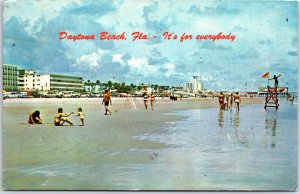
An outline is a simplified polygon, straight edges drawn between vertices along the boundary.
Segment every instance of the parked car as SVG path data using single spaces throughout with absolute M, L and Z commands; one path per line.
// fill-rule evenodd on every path
M 81 99 L 82 98 L 86 98 L 89 97 L 89 94 L 85 93 L 84 93 L 80 94 Z
M 103 97 L 103 95 L 99 93 L 91 93 L 87 96 L 90 98 L 98 98 Z
M 28 96 L 26 92 L 26 95 L 25 93 L 17 92 L 6 92 L 2 95 L 5 95 L 6 98 L 23 98 Z
M 104 96 L 103 95 L 99 93 L 96 93 L 95 96 L 96 98 L 100 98 Z
M 90 98 L 95 98 L 95 94 L 91 93 L 87 96 Z
M 62 96 L 65 98 L 79 98 L 81 96 L 80 93 L 79 93 L 72 91 L 66 91 L 62 92 L 64 94 Z
M 42 97 L 47 98 L 62 98 L 63 94 L 59 92 L 58 93 L 56 92 L 49 92 L 47 93 L 42 95 Z
M 20 94 L 20 98 L 28 98 L 30 96 L 26 93 L 28 92 L 19 92 Z
M 7 99 L 8 97 L 8 95 L 4 93 L 2 93 L 2 96 L 3 100 Z

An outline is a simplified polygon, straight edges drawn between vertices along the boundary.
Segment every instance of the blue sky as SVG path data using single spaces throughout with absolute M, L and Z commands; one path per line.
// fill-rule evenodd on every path
M 280 85 L 288 86 L 295 91 L 297 87 L 298 67 L 298 37 L 297 32 L 298 24 L 297 3 L 288 1 L 223 1 L 182 1 L 176 0 L 170 1 L 134 0 L 130 1 L 118 0 L 111 1 L 63 0 L 42 1 L 32 0 L 11 0 L 4 3 L 3 30 L 3 63 L 19 65 L 24 68 L 33 69 L 43 73 L 58 73 L 78 75 L 91 80 L 99 80 L 103 82 L 110 80 L 129 83 L 146 83 L 177 86 L 190 81 L 193 75 L 199 75 L 204 83 L 205 88 L 217 90 L 254 90 L 266 84 L 267 80 L 261 78 L 262 74 L 269 71 L 271 75 L 281 73 Z M 193 35 L 204 34 L 233 33 L 236 37 L 234 41 L 198 41 L 194 39 L 181 42 L 172 40 L 168 41 L 161 39 L 162 33 L 168 31 L 180 35 L 185 32 Z M 98 37 L 99 32 L 106 31 L 112 33 L 126 33 L 127 41 L 79 41 L 59 40 L 58 35 L 59 31 L 65 31 L 71 34 L 94 34 Z M 137 41 L 132 42 L 130 34 L 135 31 L 145 32 L 151 36 L 159 36 L 145 41 Z

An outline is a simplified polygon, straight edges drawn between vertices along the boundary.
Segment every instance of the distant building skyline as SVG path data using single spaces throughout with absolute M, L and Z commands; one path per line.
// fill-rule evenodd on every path
M 198 94 L 199 92 L 203 92 L 204 87 L 202 82 L 200 82 L 202 81 L 197 79 L 201 79 L 197 77 L 199 76 L 193 76 L 193 78 L 192 82 L 188 82 L 184 84 L 183 85 L 183 90 L 190 93 Z
M 78 76 L 67 75 L 57 74 L 41 74 L 34 70 L 30 69 L 22 69 L 24 68 L 17 69 L 21 66 L 7 64 L 3 64 L 3 90 L 8 91 L 33 91 L 37 90 L 40 91 L 84 91 L 84 87 L 83 78 Z

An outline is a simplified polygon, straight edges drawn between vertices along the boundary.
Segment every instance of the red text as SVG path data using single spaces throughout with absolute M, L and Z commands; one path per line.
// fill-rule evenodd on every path
M 59 39 L 62 40 L 66 38 L 66 39 L 75 41 L 78 40 L 94 40 L 95 38 L 94 34 L 90 35 L 85 35 L 80 33 L 80 34 L 75 35 L 69 34 L 66 32 L 59 32 Z

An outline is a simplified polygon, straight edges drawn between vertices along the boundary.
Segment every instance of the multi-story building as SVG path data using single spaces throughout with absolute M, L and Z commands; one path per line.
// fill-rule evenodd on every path
M 197 80 L 197 77 L 194 77 L 193 82 L 189 83 L 185 83 L 183 86 L 183 90 L 187 92 L 194 93 L 196 94 L 197 93 L 201 92 L 203 90 L 203 86 L 202 82 Z
M 41 82 L 40 80 L 40 87 L 41 89 L 39 90 L 44 91 L 49 91 L 51 90 L 50 85 L 50 76 L 49 74 L 47 75 L 41 75 L 40 78 Z
M 40 78 L 40 84 L 41 90 L 46 91 L 50 91 L 48 90 L 55 91 L 75 91 L 79 92 L 84 91 L 84 87 L 83 78 L 78 76 L 65 75 L 57 74 L 51 74 L 49 75 L 41 75 Z
M 8 91 L 17 91 L 18 89 L 18 67 L 15 65 L 13 65 L 3 64 L 3 90 Z
M 41 90 L 41 75 L 40 75 L 36 72 L 35 71 L 22 69 L 23 70 L 19 70 L 18 83 L 18 87 L 20 91 L 26 91 Z
M 14 65 L 3 64 L 3 90 L 8 91 L 32 91 L 36 90 L 47 91 L 75 91 L 79 92 L 84 91 L 84 87 L 83 78 L 78 76 L 65 75 L 57 74 L 52 74 L 42 75 L 33 70 L 19 69 L 18 66 Z
M 192 92 L 193 90 L 193 83 L 185 83 L 183 87 L 184 90 L 188 92 Z

